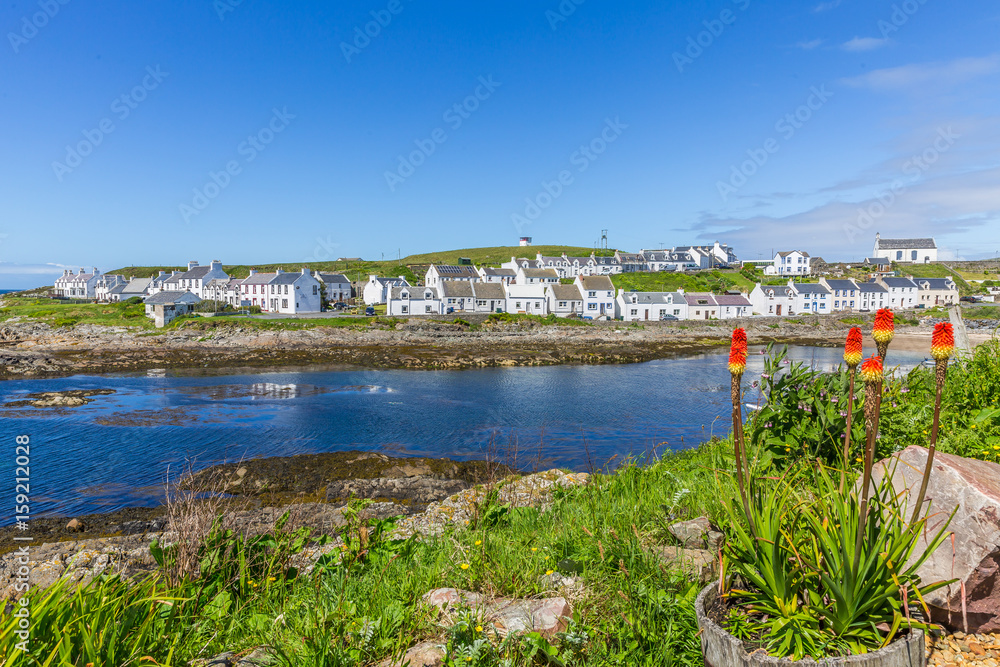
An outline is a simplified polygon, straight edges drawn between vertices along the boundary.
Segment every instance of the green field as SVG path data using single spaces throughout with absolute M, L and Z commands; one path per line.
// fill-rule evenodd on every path
M 652 292 L 675 291 L 682 288 L 687 292 L 721 292 L 735 289 L 748 292 L 756 286 L 739 272 L 715 270 L 710 272 L 686 273 L 663 272 L 657 273 L 628 273 L 611 276 L 614 286 L 629 291 Z
M 533 259 L 537 253 L 552 255 L 589 256 L 594 250 L 590 248 L 570 246 L 503 246 L 462 249 L 411 255 L 398 260 L 374 261 L 369 260 L 353 261 L 296 262 L 296 261 L 248 265 L 224 265 L 224 270 L 233 277 L 243 278 L 249 275 L 249 270 L 253 268 L 260 272 L 272 272 L 279 268 L 286 271 L 298 271 L 304 266 L 312 270 L 343 273 L 353 280 L 362 280 L 370 274 L 386 276 L 403 276 L 411 282 L 423 279 L 423 275 L 415 275 L 410 267 L 437 264 L 458 264 L 460 258 L 467 258 L 477 266 L 498 266 L 514 257 L 529 257 Z M 185 266 L 130 266 L 107 272 L 125 276 L 147 277 L 157 275 L 159 271 L 169 272 L 187 270 Z M 614 250 L 597 251 L 598 255 L 614 255 Z

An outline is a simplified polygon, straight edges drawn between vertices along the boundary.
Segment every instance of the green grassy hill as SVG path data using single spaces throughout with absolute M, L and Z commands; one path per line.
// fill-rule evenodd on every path
M 957 272 L 942 264 L 938 263 L 936 264 L 893 264 L 893 268 L 899 271 L 901 275 L 911 275 L 917 278 L 943 278 L 950 277 L 954 280 L 958 287 L 961 295 L 968 295 L 973 293 L 977 290 L 967 282 L 964 277 Z
M 223 265 L 229 275 L 239 278 L 248 276 L 251 267 L 261 272 L 272 272 L 278 268 L 288 271 L 300 270 L 302 266 L 315 270 L 344 273 L 353 280 L 363 279 L 370 274 L 397 276 L 401 275 L 412 281 L 423 278 L 423 271 L 417 277 L 409 267 L 436 264 L 457 264 L 460 258 L 468 258 L 477 266 L 498 266 L 514 257 L 535 257 L 536 253 L 551 255 L 589 256 L 594 250 L 590 248 L 570 246 L 502 246 L 494 247 L 460 249 L 412 255 L 399 260 L 367 261 L 284 262 L 249 265 Z M 107 272 L 125 276 L 148 277 L 162 270 L 167 272 L 185 270 L 187 265 L 176 266 L 131 266 Z M 614 255 L 614 250 L 597 251 L 599 255 Z

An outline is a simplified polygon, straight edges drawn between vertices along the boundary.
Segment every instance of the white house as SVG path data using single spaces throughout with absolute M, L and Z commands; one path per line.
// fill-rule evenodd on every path
M 890 239 L 882 239 L 877 232 L 875 239 L 873 257 L 878 258 L 884 258 L 897 263 L 929 263 L 938 261 L 938 251 L 935 240 L 930 238 Z
M 475 312 L 480 313 L 491 313 L 502 312 L 506 307 L 506 291 L 504 283 L 484 282 L 477 282 L 472 284 L 475 297 Z
M 213 260 L 209 266 L 200 266 L 196 260 L 188 263 L 187 271 L 173 275 L 165 281 L 163 289 L 170 291 L 189 291 L 197 295 L 200 299 L 204 299 L 204 287 L 211 281 L 217 279 L 228 279 L 229 275 L 224 271 L 220 260 Z
M 522 285 L 541 284 L 558 284 L 560 279 L 556 269 L 519 268 L 516 274 L 514 283 Z
M 437 289 L 441 302 L 443 314 L 475 312 L 475 295 L 473 289 L 473 283 L 466 280 L 440 280 Z
M 951 278 L 919 278 L 915 280 L 919 287 L 920 302 L 926 307 L 953 305 L 959 303 L 960 295 L 957 285 Z
M 623 273 L 644 272 L 649 270 L 641 253 L 625 253 L 620 251 L 616 251 L 615 256 L 615 260 L 620 267 Z
M 435 288 L 427 287 L 415 287 L 407 285 L 391 288 L 387 304 L 387 316 L 434 315 L 441 314 L 442 310 L 441 302 Z
M 684 297 L 688 305 L 688 319 L 701 319 L 706 320 L 715 319 L 719 319 L 719 307 L 714 295 L 710 293 L 684 293 Z
M 324 287 L 327 301 L 332 302 L 345 302 L 353 296 L 351 281 L 344 274 L 326 273 L 315 271 L 314 276 Z
M 622 273 L 623 269 L 621 265 L 614 256 L 601 256 L 599 257 L 592 253 L 591 258 L 593 270 L 596 275 L 613 275 Z
M 858 312 L 869 312 L 888 307 L 888 290 L 877 283 L 869 282 L 867 283 L 857 283 L 859 296 L 858 307 Z
M 478 271 L 480 278 L 480 282 L 491 283 L 498 283 L 507 285 L 513 282 L 516 277 L 516 270 L 504 268 L 480 267 Z
M 203 288 L 203 292 L 204 300 L 209 300 L 214 301 L 221 305 L 227 305 L 235 308 L 239 308 L 241 304 L 241 288 L 242 280 L 235 278 L 227 279 L 215 279 L 210 281 Z
M 682 319 L 688 319 L 688 305 L 683 292 L 642 292 L 634 291 L 626 292 L 619 288 L 616 300 L 615 316 L 625 321 L 657 321 L 663 319 L 667 316 Z
M 240 282 L 241 300 L 240 305 L 246 307 L 258 306 L 265 311 L 268 306 L 267 285 L 276 277 L 277 273 L 259 273 L 254 269 L 250 269 L 250 275 Z
M 905 277 L 892 277 L 880 276 L 870 282 L 876 282 L 888 291 L 888 307 L 895 309 L 908 309 L 915 308 L 920 302 L 919 286 L 913 281 L 911 276 Z
M 304 266 L 300 272 L 292 272 L 286 273 L 279 268 L 274 278 L 267 284 L 266 305 L 261 308 L 267 312 L 285 314 L 316 313 L 322 310 L 320 283 Z
M 741 294 L 725 294 L 721 295 L 715 295 L 715 300 L 718 307 L 718 318 L 722 320 L 735 319 L 749 317 L 752 313 L 752 304 L 746 296 Z
M 521 262 L 518 262 L 518 267 L 513 269 L 516 271 L 520 268 L 549 269 L 554 270 L 559 278 L 575 277 L 576 274 L 571 273 L 570 261 L 565 255 L 559 256 L 545 256 L 540 253 L 538 253 L 532 267 L 524 267 Z
M 166 283 L 175 276 L 180 274 L 180 272 L 172 272 L 169 274 L 163 271 L 159 271 L 158 275 L 151 278 L 150 282 L 147 289 L 147 295 L 153 295 L 162 291 L 164 291 Z
M 65 269 L 63 275 L 55 281 L 54 290 L 58 296 L 75 299 L 95 299 L 97 283 L 103 278 L 101 272 L 96 267 L 88 274 L 83 268 L 79 268 L 79 273 L 75 274 Z
M 117 287 L 123 288 L 128 281 L 122 276 L 115 274 L 103 274 L 96 283 L 94 289 L 96 301 L 108 303 L 112 301 L 112 290 Z
M 584 316 L 595 318 L 604 317 L 613 318 L 615 314 L 615 288 L 610 278 L 606 276 L 577 276 L 574 283 L 581 292 L 584 302 Z
M 395 287 L 410 286 L 405 277 L 392 278 L 382 277 L 374 275 L 370 275 L 368 281 L 363 290 L 363 300 L 366 305 L 386 304 L 390 289 Z
M 824 285 L 831 293 L 833 302 L 830 312 L 853 312 L 860 309 L 860 294 L 857 283 L 851 279 L 834 279 L 820 278 L 820 284 Z
M 792 293 L 792 311 L 788 315 L 805 313 L 820 314 L 829 314 L 832 310 L 832 294 L 828 288 L 819 283 L 796 283 L 790 279 L 788 285 Z
M 548 311 L 559 317 L 567 317 L 571 315 L 582 316 L 584 312 L 584 301 L 577 285 L 548 284 L 545 289 Z
M 506 287 L 506 312 L 512 313 L 529 314 L 544 316 L 548 314 L 546 290 L 547 284 L 513 284 Z
M 764 275 L 790 276 L 805 276 L 810 275 L 810 266 L 811 256 L 806 252 L 797 250 L 789 251 L 777 252 L 769 265 L 764 267 Z
M 785 285 L 762 285 L 758 282 L 749 297 L 752 304 L 752 313 L 756 315 L 773 316 L 782 316 L 794 314 L 794 296 L 791 288 Z
M 198 296 L 190 292 L 184 291 L 161 291 L 145 299 L 145 312 L 147 317 L 153 319 L 156 327 L 161 328 L 176 318 L 193 312 L 194 307 L 200 300 Z
M 436 265 L 432 264 L 428 269 L 425 276 L 425 285 L 432 287 L 439 287 L 442 282 L 447 281 L 456 281 L 475 282 L 479 280 L 479 274 L 476 268 L 470 265 Z
M 516 273 L 519 269 L 526 268 L 537 268 L 537 261 L 525 258 L 520 258 L 512 257 L 510 261 L 501 264 L 501 268 L 513 270 Z

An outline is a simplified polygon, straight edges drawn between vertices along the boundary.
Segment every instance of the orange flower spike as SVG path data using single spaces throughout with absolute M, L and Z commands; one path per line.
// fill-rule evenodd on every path
M 893 339 L 894 333 L 894 317 L 893 312 L 889 309 L 884 308 L 877 311 L 874 323 L 872 335 L 873 339 L 878 343 L 883 344 L 888 344 Z
M 934 329 L 932 340 L 931 353 L 934 359 L 939 361 L 946 360 L 953 354 L 955 345 L 953 327 L 950 323 L 938 323 Z
M 747 359 L 747 349 L 748 345 L 745 330 L 741 328 L 738 328 L 733 331 L 729 361 L 729 369 L 732 375 L 736 376 L 740 376 L 745 372 Z
M 862 348 L 863 336 L 861 329 L 857 327 L 852 327 L 849 332 L 846 341 L 844 355 L 844 360 L 850 369 L 854 369 L 861 363 L 863 356 Z
M 861 374 L 866 384 L 874 384 L 880 382 L 883 378 L 883 366 L 881 358 L 877 356 L 873 356 L 864 361 L 861 367 Z

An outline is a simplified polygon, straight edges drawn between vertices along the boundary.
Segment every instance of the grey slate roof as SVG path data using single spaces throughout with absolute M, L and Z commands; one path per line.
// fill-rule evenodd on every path
M 263 285 L 267 284 L 276 277 L 277 274 L 273 273 L 256 273 L 242 280 L 240 284 L 247 285 Z
M 888 290 L 876 283 L 858 283 L 859 292 L 866 293 L 888 293 Z
M 866 258 L 865 261 L 866 264 L 874 265 L 887 266 L 891 264 L 890 260 L 886 258 Z
M 517 274 L 513 269 L 501 268 L 484 267 L 482 270 L 484 275 L 489 276 L 494 276 L 513 277 Z
M 793 283 L 796 292 L 803 294 L 809 293 L 810 294 L 816 293 L 821 294 L 830 294 L 831 292 L 821 284 L 817 283 Z
M 472 283 L 476 299 L 487 299 L 498 300 L 507 298 L 503 285 L 499 283 L 476 282 L 478 283 Z
M 954 285 L 953 281 L 947 278 L 920 278 L 915 281 L 920 284 L 927 284 L 927 289 L 938 290 L 949 290 L 954 289 Z
M 440 292 L 442 298 L 469 298 L 474 297 L 472 282 L 460 280 L 441 281 Z
M 304 274 L 296 272 L 287 272 L 285 273 L 277 274 L 273 280 L 268 284 L 276 285 L 293 284 L 303 276 Z
M 896 277 L 887 277 L 882 279 L 886 286 L 900 288 L 917 288 L 917 285 L 913 281 L 908 278 Z
M 177 276 L 176 279 L 194 280 L 203 278 L 210 271 L 212 267 L 208 266 L 197 266 Z
M 343 284 L 352 282 L 347 277 L 342 274 L 316 272 L 315 277 L 325 284 Z
M 936 249 L 936 244 L 933 238 L 892 239 L 887 239 L 879 238 L 878 243 L 879 249 Z
M 468 278 L 466 277 L 479 278 L 476 268 L 470 265 L 433 265 L 439 275 L 443 278 Z
M 526 278 L 541 278 L 558 279 L 558 273 L 553 269 L 541 269 L 527 268 L 522 270 Z
M 752 306 L 751 302 L 746 298 L 741 295 L 718 295 L 714 297 L 719 306 Z
M 580 279 L 585 290 L 603 290 L 614 291 L 614 286 L 610 278 L 606 276 L 583 276 Z
M 560 301 L 581 301 L 584 299 L 576 285 L 568 285 L 556 284 L 548 287 L 551 291 L 553 298 Z
M 780 257 L 785 257 L 795 252 L 797 252 L 805 257 L 810 257 L 809 253 L 802 251 L 781 251 L 777 253 Z
M 198 297 L 191 292 L 181 291 L 162 291 L 145 299 L 145 304 L 156 305 L 167 305 L 184 302 L 189 303 L 193 303 L 198 301 Z
M 853 290 L 857 289 L 855 283 L 850 280 L 844 279 L 834 279 L 832 280 L 826 280 L 827 284 L 831 290 Z
M 434 299 L 438 298 L 436 289 L 431 287 L 397 286 L 399 287 L 392 287 L 390 291 L 390 295 L 392 299 L 402 299 L 401 295 L 405 290 L 410 296 L 410 300 L 423 300 L 426 294 L 430 293 L 430 298 Z
M 686 303 L 684 296 L 675 292 L 628 292 L 623 295 L 625 303 L 628 304 L 632 303 L 632 297 L 636 297 L 635 304 L 673 304 Z

